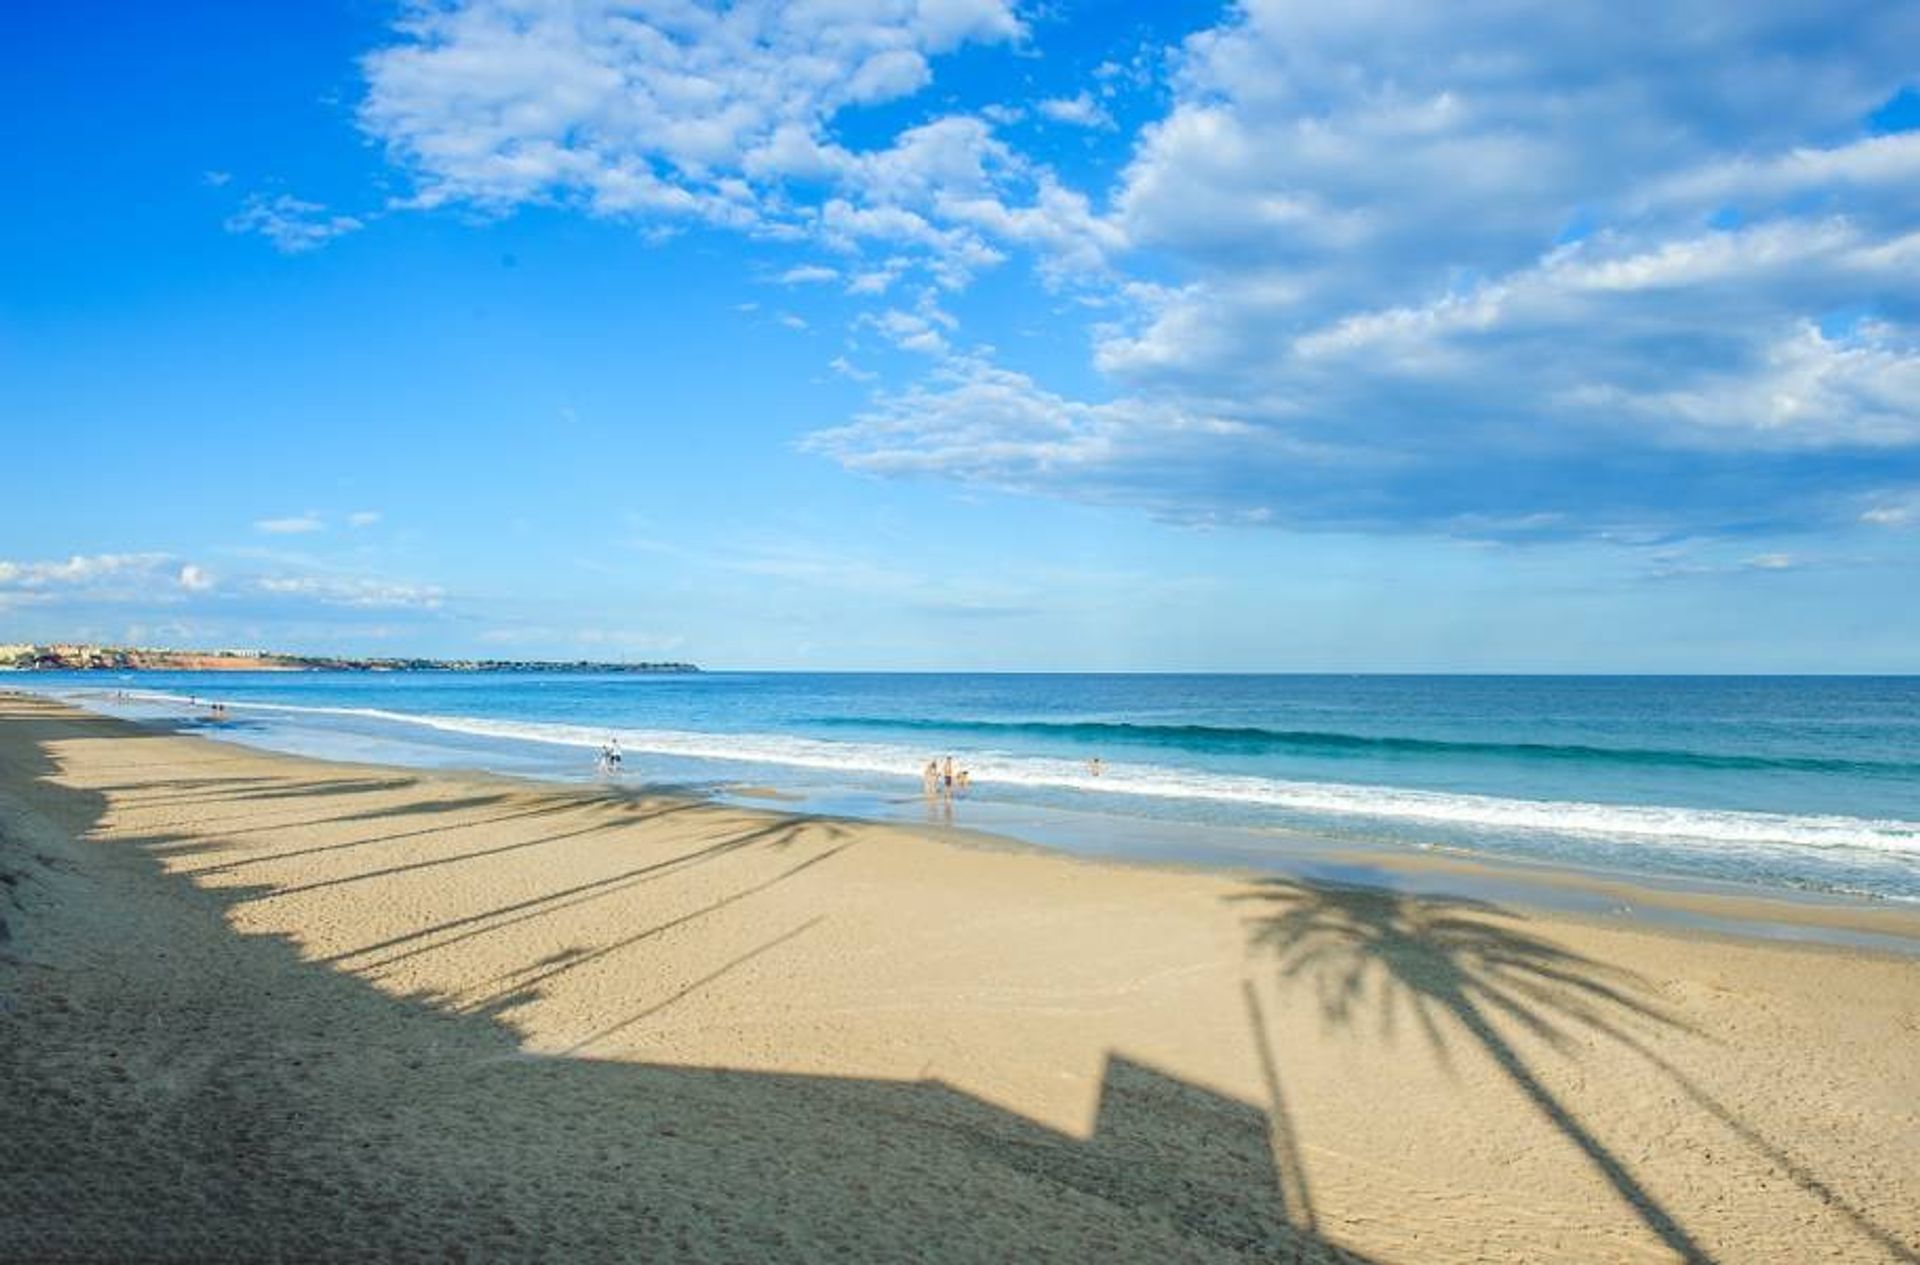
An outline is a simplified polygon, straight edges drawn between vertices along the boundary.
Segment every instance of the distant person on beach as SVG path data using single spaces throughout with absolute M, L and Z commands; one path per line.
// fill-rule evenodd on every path
M 970 771 L 963 768 L 958 772 L 956 780 L 956 792 L 963 796 L 970 790 L 971 780 Z
M 1096 756 L 1088 761 L 1088 770 L 1091 775 L 1095 777 L 1101 776 L 1104 771 L 1104 763 L 1100 757 Z
M 610 763 L 614 771 L 619 771 L 623 763 L 623 754 L 618 738 L 612 738 L 610 742 Z
M 946 794 L 951 797 L 954 787 L 955 774 L 953 757 L 949 754 L 945 757 L 943 765 L 943 787 Z
M 929 760 L 923 771 L 923 794 L 930 799 L 935 796 L 939 787 L 940 776 L 938 758 Z

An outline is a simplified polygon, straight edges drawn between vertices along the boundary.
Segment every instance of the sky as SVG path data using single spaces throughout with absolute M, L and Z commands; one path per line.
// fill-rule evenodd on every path
M 1920 5 L 1897 3 L 1219 4 L 1101 0 L 475 0 L 159 5 L 72 0 L 15 14 L 0 54 L 0 130 L 10 155 L 0 230 L 0 638 L 393 655 L 690 660 L 711 668 L 1296 671 L 1920 672 Z

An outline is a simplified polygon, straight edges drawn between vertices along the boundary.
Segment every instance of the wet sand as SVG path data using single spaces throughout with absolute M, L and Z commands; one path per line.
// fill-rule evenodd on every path
M 1033 850 L 961 847 L 941 832 L 477 777 L 312 762 L 133 727 L 38 700 L 0 694 L 0 1257 L 8 1259 L 599 1259 L 1920 1260 L 1920 960 L 1858 949 L 1757 942 L 1440 897 L 1083 861 Z M 1886 909 L 1858 915 L 1875 934 L 1920 937 L 1920 919 Z

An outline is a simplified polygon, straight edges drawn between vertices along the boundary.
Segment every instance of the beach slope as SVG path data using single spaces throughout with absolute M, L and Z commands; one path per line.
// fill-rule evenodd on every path
M 660 796 L 306 761 L 87 716 L 39 699 L 0 697 L 0 1259 L 928 1259 L 1920 1261 L 1920 965 L 1914 958 L 1598 924 L 1463 900 L 1094 863 L 907 828 L 755 812 Z

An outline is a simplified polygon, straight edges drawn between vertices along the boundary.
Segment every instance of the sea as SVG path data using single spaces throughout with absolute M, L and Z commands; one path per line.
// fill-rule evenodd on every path
M 1920 903 L 1920 677 L 1770 677 L 779 673 L 603 674 L 435 672 L 21 673 L 4 684 L 47 692 L 96 710 L 264 748 L 337 759 L 673 788 L 760 806 L 956 826 L 1083 854 L 1339 875 L 1338 868 L 1414 852 L 1724 887 Z M 922 773 L 931 759 L 969 772 L 965 794 L 925 796 Z M 597 767 L 601 747 L 617 739 L 625 756 L 618 774 Z

